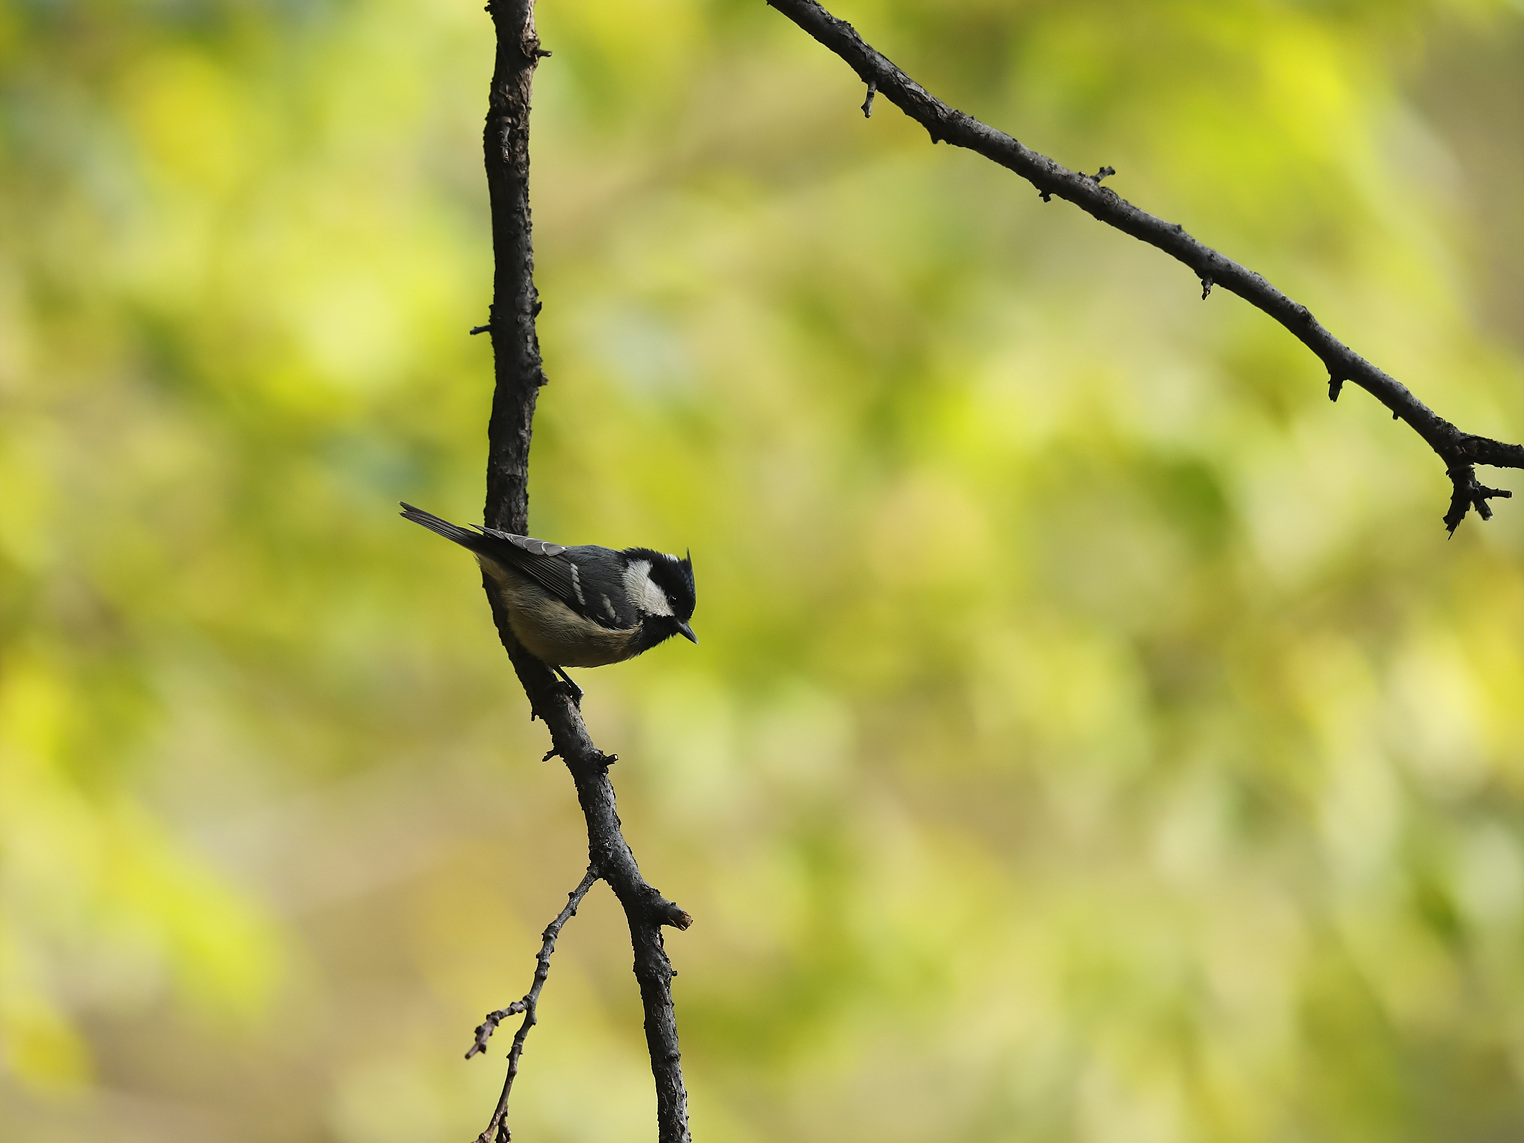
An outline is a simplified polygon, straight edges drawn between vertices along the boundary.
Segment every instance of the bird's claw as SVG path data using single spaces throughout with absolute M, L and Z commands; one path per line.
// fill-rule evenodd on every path
M 576 707 L 580 710 L 580 705 L 585 692 L 569 677 L 562 667 L 553 667 L 555 673 L 565 685 L 567 689 L 568 696 Z

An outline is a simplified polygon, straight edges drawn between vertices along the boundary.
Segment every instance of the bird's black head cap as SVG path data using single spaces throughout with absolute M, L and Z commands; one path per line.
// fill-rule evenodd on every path
M 672 615 L 648 614 L 644 616 L 634 653 L 638 654 L 678 634 L 695 643 L 699 642 L 689 623 L 696 603 L 695 587 L 691 559 L 686 556 L 682 559 L 650 549 L 631 548 L 622 553 L 629 562 L 649 563 L 648 578 L 666 597 L 672 611 Z

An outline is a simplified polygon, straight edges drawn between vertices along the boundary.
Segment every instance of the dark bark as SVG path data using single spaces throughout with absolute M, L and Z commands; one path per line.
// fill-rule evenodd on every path
M 535 31 L 532 0 L 495 0 L 489 8 L 496 29 L 497 51 L 484 139 L 494 253 L 494 291 L 489 324 L 494 353 L 495 385 L 490 423 L 485 520 L 489 526 L 521 534 L 528 532 L 528 462 L 538 390 L 545 382 L 535 325 L 539 304 L 533 278 L 533 253 L 529 198 L 529 115 L 533 73 L 543 53 Z M 571 773 L 588 829 L 590 873 L 609 883 L 624 910 L 629 926 L 657 1097 L 659 1143 L 687 1143 L 687 1107 L 671 988 L 673 971 L 664 950 L 661 927 L 687 928 L 692 919 L 645 881 L 622 833 L 608 767 L 616 758 L 604 755 L 590 739 L 576 703 L 549 668 L 518 645 L 490 586 L 487 592 L 500 637 L 530 702 L 532 713 L 547 724 L 554 749 Z M 505 1139 L 506 1086 L 502 1106 L 493 1121 Z
M 529 120 L 533 75 L 542 53 L 534 24 L 533 0 L 495 0 L 488 8 L 495 27 L 497 48 L 484 136 L 485 166 L 489 193 L 494 259 L 494 285 L 488 325 L 493 347 L 495 386 L 488 431 L 489 447 L 484 521 L 489 526 L 523 535 L 528 523 L 527 464 L 538 390 L 545 382 L 535 324 L 539 303 L 533 277 L 533 251 L 529 196 Z
M 937 100 L 860 37 L 849 23 L 834 16 L 814 0 L 767 0 L 773 6 L 852 67 L 867 86 L 869 95 L 862 109 L 869 114 L 874 93 L 881 94 L 927 130 L 933 143 L 945 142 L 971 150 L 1021 176 L 1035 186 L 1045 201 L 1055 196 L 1067 200 L 1099 220 L 1161 250 L 1188 266 L 1201 281 L 1204 299 L 1215 285 L 1235 294 L 1273 318 L 1318 356 L 1329 373 L 1329 398 L 1336 400 L 1347 381 L 1369 392 L 1397 418 L 1408 424 L 1444 462 L 1452 485 L 1451 501 L 1442 521 L 1452 533 L 1473 507 L 1484 520 L 1491 518 L 1490 498 L 1510 498 L 1511 492 L 1482 486 L 1475 474 L 1476 464 L 1524 469 L 1524 447 L 1464 432 L 1432 411 L 1405 386 L 1334 337 L 1307 309 L 1271 285 L 1266 279 L 1192 237 L 1181 227 L 1145 212 L 1100 184 L 1112 171 L 1107 167 L 1093 176 L 1071 171 L 1013 138 Z

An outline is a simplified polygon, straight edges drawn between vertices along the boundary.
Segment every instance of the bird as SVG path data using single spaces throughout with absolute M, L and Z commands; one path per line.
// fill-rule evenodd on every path
M 475 555 L 507 613 L 509 624 L 519 643 L 548 666 L 569 686 L 578 704 L 583 693 L 565 672 L 565 667 L 594 667 L 627 661 L 678 634 L 695 643 L 699 642 L 690 624 L 697 598 L 690 552 L 682 558 L 641 546 L 618 550 L 595 545 L 564 546 L 485 527 L 456 525 L 403 501 L 400 515 L 468 549 Z

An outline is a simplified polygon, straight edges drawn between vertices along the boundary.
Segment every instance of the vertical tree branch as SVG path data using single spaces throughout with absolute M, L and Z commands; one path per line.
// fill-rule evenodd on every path
M 533 76 L 542 52 L 535 28 L 533 0 L 495 0 L 488 6 L 496 31 L 496 53 L 484 139 L 484 156 L 489 195 L 494 258 L 494 285 L 488 325 L 493 347 L 495 388 L 488 430 L 487 492 L 484 519 L 488 526 L 523 535 L 528 529 L 527 463 L 538 391 L 545 381 L 535 323 L 540 304 L 533 277 L 534 266 L 529 193 L 529 120 Z
M 533 254 L 529 196 L 529 118 L 533 73 L 543 52 L 534 28 L 533 0 L 494 0 L 488 8 L 496 29 L 497 48 L 484 141 L 494 252 L 494 291 L 489 322 L 494 354 L 495 389 L 490 422 L 485 523 L 520 535 L 528 531 L 528 462 L 538 390 L 545 382 L 535 325 L 540 303 L 533 279 Z M 645 881 L 622 833 L 608 767 L 616 757 L 604 755 L 590 739 L 576 703 L 550 669 L 519 646 L 489 584 L 484 581 L 497 629 L 536 716 L 546 721 L 554 749 L 571 773 L 587 825 L 591 871 L 610 884 L 626 915 L 645 1017 L 645 1031 L 657 1096 L 659 1143 L 688 1143 L 687 1098 L 682 1072 L 671 986 L 673 971 L 664 950 L 662 926 L 686 929 L 692 918 Z

